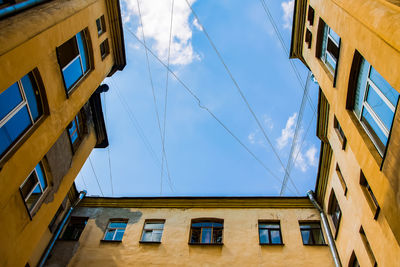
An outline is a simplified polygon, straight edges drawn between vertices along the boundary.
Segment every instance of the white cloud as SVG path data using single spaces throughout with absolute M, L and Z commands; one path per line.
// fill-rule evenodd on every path
M 317 166 L 317 160 L 316 156 L 317 152 L 317 149 L 314 145 L 308 149 L 305 154 L 306 158 L 308 159 L 308 163 L 312 166 Z
M 264 126 L 271 130 L 274 128 L 274 125 L 272 120 L 271 117 L 270 117 L 266 114 L 264 114 L 263 117 Z
M 283 19 L 284 21 L 283 28 L 288 29 L 292 28 L 291 27 L 292 19 L 294 8 L 294 0 L 288 0 L 290 1 L 280 3 L 283 10 Z
M 254 144 L 255 142 L 255 133 L 251 133 L 248 135 L 248 139 L 251 144 Z
M 286 123 L 286 125 L 284 129 L 282 129 L 280 137 L 276 139 L 277 143 L 278 149 L 283 149 L 288 143 L 291 138 L 293 138 L 294 134 L 295 122 L 297 117 L 297 113 L 294 113 L 293 115 L 289 117 Z
M 310 166 L 314 166 L 314 168 L 318 164 L 316 155 L 317 153 L 317 148 L 313 145 L 307 149 L 305 153 L 304 154 L 300 151 L 299 153 L 299 148 L 297 144 L 294 151 L 294 155 L 297 156 L 294 163 L 296 168 L 300 169 L 302 172 L 306 172 Z
M 142 20 L 146 41 L 160 58 L 164 62 L 168 59 L 169 36 L 170 31 L 171 9 L 172 1 L 148 0 L 139 1 Z M 185 1 L 174 1 L 174 7 L 173 24 L 170 54 L 170 65 L 184 65 L 189 64 L 195 60 L 200 60 L 198 54 L 194 52 L 192 44 L 192 27 L 199 27 L 198 23 L 194 21 L 190 24 L 189 19 L 191 12 Z M 124 23 L 130 23 L 134 18 L 137 22 L 136 35 L 142 39 L 142 29 L 140 26 L 139 14 L 136 0 L 124 0 L 126 9 L 123 15 L 123 19 Z

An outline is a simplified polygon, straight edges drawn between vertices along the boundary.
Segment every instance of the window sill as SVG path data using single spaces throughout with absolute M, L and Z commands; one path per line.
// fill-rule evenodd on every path
M 191 245 L 200 246 L 221 246 L 224 244 L 222 243 L 194 243 L 190 242 L 187 244 Z
M 102 241 L 100 242 L 109 243 L 122 243 L 122 240 L 105 240 L 103 239 L 99 241 Z
M 310 246 L 325 247 L 329 245 L 325 244 L 305 244 L 303 243 L 304 246 Z
M 263 243 L 259 243 L 260 246 L 283 246 L 286 244 L 283 243 L 277 244 Z
M 140 244 L 161 244 L 161 241 L 139 241 Z

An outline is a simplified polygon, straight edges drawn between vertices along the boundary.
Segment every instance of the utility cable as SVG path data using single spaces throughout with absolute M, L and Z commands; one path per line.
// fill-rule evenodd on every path
M 234 84 L 241 97 L 260 129 L 275 155 L 283 169 L 285 170 L 285 166 L 279 155 L 265 131 L 265 130 L 259 120 L 242 91 L 236 80 L 225 62 L 216 46 L 215 45 L 196 13 L 188 1 L 189 0 L 185 0 L 195 18 L 202 28 L 204 33 L 212 47 L 213 48 L 224 67 Z M 294 186 L 298 194 L 300 194 L 296 186 Z
M 150 64 L 148 56 L 148 51 L 145 49 L 146 58 L 147 66 L 153 97 L 154 106 L 155 110 L 158 127 L 162 144 L 162 153 L 165 159 L 165 161 L 167 169 L 167 174 L 170 180 L 170 175 L 169 171 L 168 162 L 165 151 L 164 141 L 161 126 L 157 105 L 154 87 L 151 70 L 150 68 Z M 140 19 L 140 23 L 142 31 L 142 33 L 143 43 L 146 44 L 144 30 L 141 12 L 139 1 L 140 0 L 136 0 L 138 8 L 138 11 Z M 162 181 L 161 179 L 160 188 L 160 196 L 162 193 Z
M 234 134 L 216 115 L 210 110 L 206 107 L 202 105 L 201 101 L 197 95 L 171 70 L 153 51 L 149 48 L 128 28 L 126 28 L 129 33 L 158 61 L 167 69 L 170 73 L 184 88 L 196 101 L 199 107 L 204 110 L 208 112 L 230 135 L 253 157 L 258 163 L 280 183 L 283 181 L 271 171 L 253 152 Z M 294 193 L 294 191 L 289 188 L 290 191 Z
M 279 40 L 284 51 L 286 56 L 289 58 L 289 51 L 287 48 L 282 36 L 270 11 L 265 1 L 266 0 L 260 0 L 261 4 L 269 19 Z M 303 83 L 302 79 L 296 66 L 293 61 L 289 59 L 289 62 L 303 91 L 305 90 L 305 86 Z M 307 98 L 312 109 L 315 114 L 316 110 L 316 109 L 310 97 L 308 96 Z
M 91 160 L 90 155 L 89 156 L 89 162 L 91 166 L 91 168 L 95 177 L 96 181 L 102 196 L 104 197 L 103 191 L 102 190 L 97 176 L 95 171 Z
M 113 186 L 112 171 L 111 165 L 110 150 L 110 144 L 108 144 L 107 149 L 108 159 L 109 175 L 111 188 L 112 196 L 114 196 L 114 190 Z M 107 107 L 106 99 L 106 95 L 105 93 L 103 94 L 104 102 L 105 119 L 106 129 L 108 125 Z
M 165 151 L 165 145 L 166 125 L 167 111 L 168 91 L 169 72 L 167 69 L 166 74 L 165 97 L 164 98 L 164 111 L 163 126 L 162 139 L 163 151 Z M 168 50 L 167 65 L 169 68 L 170 64 L 170 54 L 172 35 L 173 20 L 174 8 L 174 0 L 172 0 L 171 9 L 170 28 L 169 39 Z M 165 154 L 163 152 L 162 157 L 161 174 L 161 178 L 160 179 L 162 184 L 162 182 L 164 165 L 164 156 Z M 169 182 L 170 183 L 172 183 L 171 179 L 170 181 L 170 176 L 168 176 Z M 160 194 L 161 196 L 161 191 Z
M 86 190 L 88 189 L 88 188 L 83 175 L 82 172 L 78 173 L 80 174 L 82 180 Z
M 304 91 L 300 107 L 298 114 L 295 131 L 292 142 L 288 160 L 286 167 L 285 175 L 282 184 L 280 192 L 280 197 L 284 194 L 287 184 L 289 177 L 293 164 L 293 156 L 295 152 L 295 148 L 298 143 L 298 139 L 302 120 L 304 113 L 305 106 L 308 93 L 310 86 L 311 72 L 309 71 L 308 73 Z

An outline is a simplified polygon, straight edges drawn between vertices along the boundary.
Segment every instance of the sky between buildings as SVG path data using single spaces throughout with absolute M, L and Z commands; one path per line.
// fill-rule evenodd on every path
M 87 189 L 89 195 L 124 196 L 279 196 L 285 171 L 281 164 L 205 35 L 205 30 L 217 48 L 261 124 L 284 166 L 287 165 L 300 108 L 303 91 L 292 69 L 287 55 L 274 31 L 260 0 L 206 0 L 190 1 L 200 20 L 196 20 L 185 0 L 174 0 L 174 8 L 170 52 L 170 68 L 201 101 L 201 105 L 208 108 L 251 152 L 247 151 L 216 119 L 198 105 L 198 101 L 169 73 L 164 144 L 167 163 L 162 164 L 163 158 L 161 136 L 163 132 L 167 71 L 149 52 L 148 56 L 153 86 L 150 79 L 144 47 L 134 38 L 133 33 L 143 40 L 137 0 L 122 0 L 121 4 L 127 61 L 126 69 L 103 81 L 111 87 L 102 97 L 110 145 L 108 149 L 94 149 L 75 181 L 78 189 Z M 295 186 L 290 181 L 284 195 L 290 196 L 305 195 L 306 191 L 315 187 L 320 144 L 315 134 L 318 85 L 311 82 L 309 95 L 313 105 L 307 102 L 301 123 L 298 140 L 294 148 L 295 159 L 290 176 Z M 168 59 L 172 0 L 139 0 L 146 45 L 167 65 Z M 265 0 L 288 49 L 290 45 L 292 17 L 294 0 L 283 1 Z M 308 70 L 295 59 L 303 84 L 306 80 Z M 159 115 L 160 127 L 157 119 L 155 106 Z

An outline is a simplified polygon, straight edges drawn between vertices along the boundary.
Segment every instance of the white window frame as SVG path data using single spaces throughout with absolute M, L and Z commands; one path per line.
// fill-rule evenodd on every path
M 39 165 L 42 170 L 45 181 L 48 185 L 48 183 L 45 172 L 42 162 L 39 162 L 29 174 L 20 187 L 21 193 L 23 187 L 27 182 L 32 173 L 35 173 L 36 182 L 30 191 L 24 199 L 25 206 L 27 201 L 30 198 L 38 183 L 41 191 L 41 195 L 37 201 L 34 206 L 29 209 L 27 205 L 26 207 L 29 212 L 30 216 L 36 208 L 48 187 L 47 185 L 43 190 L 43 186 L 40 182 L 39 176 L 36 169 L 36 166 Z
M 326 41 L 326 46 L 322 48 L 324 52 L 324 55 L 321 59 L 327 67 L 332 74 L 333 75 L 335 75 L 335 73 L 337 66 L 338 59 L 334 59 L 336 58 L 328 51 L 328 41 L 329 39 L 335 44 L 338 49 L 339 47 L 339 43 L 331 36 L 330 32 L 331 30 L 333 31 L 325 22 L 324 24 L 324 32 L 327 31 L 326 38 L 324 34 L 323 38 L 327 40 Z M 335 67 L 333 70 L 330 66 L 327 59 L 328 55 L 335 63 Z
M 166 221 L 160 220 L 147 220 L 149 221 L 145 221 L 144 225 L 140 242 L 147 243 L 160 243 L 162 238 L 165 222 Z M 158 229 L 152 228 L 146 229 L 146 226 L 152 224 L 161 224 L 163 225 L 162 229 Z M 154 237 L 153 235 L 154 231 L 161 231 L 161 233 L 160 240 L 154 240 L 153 237 Z M 145 232 L 151 232 L 151 239 L 150 241 L 144 240 L 143 239 L 145 235 Z
M 111 220 L 110 220 L 107 226 L 107 228 L 105 232 L 103 237 L 103 241 L 122 241 L 122 239 L 120 240 L 116 240 L 115 238 L 117 233 L 123 231 L 125 235 L 125 231 L 127 226 L 128 220 L 120 219 L 113 219 Z M 110 227 L 111 223 L 124 223 L 125 225 L 125 227 Z M 114 234 L 113 235 L 112 239 L 105 239 L 107 235 L 108 232 L 112 231 L 115 230 Z

